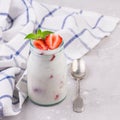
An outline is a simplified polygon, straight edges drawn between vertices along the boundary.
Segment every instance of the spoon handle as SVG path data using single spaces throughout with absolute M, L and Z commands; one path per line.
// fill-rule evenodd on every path
M 83 100 L 80 95 L 80 79 L 77 79 L 76 82 L 77 82 L 76 86 L 77 90 L 76 89 L 77 95 L 73 102 L 73 111 L 78 112 L 76 113 L 81 113 L 84 109 L 84 105 Z
M 80 81 L 81 80 L 77 79 L 77 96 L 80 96 Z

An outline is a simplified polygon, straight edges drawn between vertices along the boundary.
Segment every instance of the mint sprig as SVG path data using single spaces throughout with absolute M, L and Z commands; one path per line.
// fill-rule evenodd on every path
M 43 39 L 43 41 L 46 37 L 48 35 L 54 32 L 48 31 L 41 31 L 39 28 L 36 33 L 31 33 L 26 36 L 25 39 L 35 40 L 38 39 Z

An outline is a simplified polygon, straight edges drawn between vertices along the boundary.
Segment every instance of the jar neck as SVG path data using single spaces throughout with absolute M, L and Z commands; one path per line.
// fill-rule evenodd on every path
M 41 50 L 37 48 L 36 49 L 33 45 L 33 41 L 30 41 L 30 51 L 36 54 L 41 55 L 49 55 L 56 54 L 63 50 L 64 48 L 64 42 L 62 42 L 60 46 L 57 48 L 53 50 Z

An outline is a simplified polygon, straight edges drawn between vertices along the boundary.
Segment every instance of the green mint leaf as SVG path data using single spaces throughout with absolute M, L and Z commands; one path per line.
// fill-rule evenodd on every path
M 26 36 L 25 39 L 29 39 L 33 40 L 40 39 L 44 40 L 46 37 L 48 35 L 54 32 L 48 31 L 41 31 L 39 28 L 36 33 L 31 33 Z
M 41 38 L 41 34 L 36 34 L 37 39 L 38 38 Z
M 38 38 L 36 34 L 32 33 L 28 34 L 25 38 L 26 39 L 32 39 L 33 40 Z
M 38 32 L 36 33 L 40 35 L 42 31 L 39 29 L 36 31 Z
M 42 31 L 39 29 L 38 29 L 36 34 L 37 38 L 42 38 L 41 35 L 42 35 Z
M 43 31 L 42 34 L 42 38 L 45 39 L 47 35 L 48 35 L 54 32 L 48 31 Z

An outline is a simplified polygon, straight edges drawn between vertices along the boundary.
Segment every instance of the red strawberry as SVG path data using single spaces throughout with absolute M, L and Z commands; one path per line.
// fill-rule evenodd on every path
M 38 39 L 33 41 L 33 45 L 37 48 L 43 50 L 48 50 L 48 46 L 46 45 L 44 40 Z
M 60 35 L 56 34 L 50 34 L 46 37 L 45 42 L 49 49 L 53 50 L 54 49 L 58 47 L 59 47 L 59 46 L 62 42 L 62 37 Z

